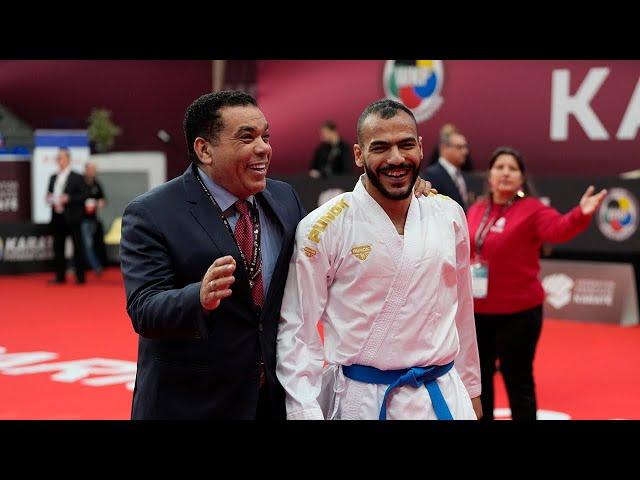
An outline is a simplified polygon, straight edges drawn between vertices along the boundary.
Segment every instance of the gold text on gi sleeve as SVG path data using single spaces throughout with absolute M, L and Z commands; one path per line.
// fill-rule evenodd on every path
M 336 217 L 342 213 L 344 209 L 348 208 L 349 206 L 345 200 L 342 199 L 330 207 L 327 212 L 323 215 L 314 223 L 308 236 L 308 239 L 316 243 L 319 243 L 320 235 Z

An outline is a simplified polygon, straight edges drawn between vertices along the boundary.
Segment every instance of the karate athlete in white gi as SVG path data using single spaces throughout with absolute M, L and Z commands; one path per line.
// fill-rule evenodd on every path
M 448 197 L 437 195 L 415 198 L 411 191 L 418 174 L 423 152 L 414 116 L 404 105 L 385 99 L 373 103 L 365 109 L 358 122 L 358 144 L 354 145 L 356 164 L 366 170 L 352 191 L 342 194 L 310 213 L 299 224 L 283 300 L 277 340 L 277 376 L 286 391 L 287 419 L 475 419 L 481 416 L 480 397 L 481 389 L 479 361 L 474 324 L 467 223 L 462 208 Z M 318 330 L 319 321 L 324 333 L 324 344 Z

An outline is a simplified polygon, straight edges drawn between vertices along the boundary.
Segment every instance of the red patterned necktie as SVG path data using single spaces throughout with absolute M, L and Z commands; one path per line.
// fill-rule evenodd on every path
M 249 203 L 245 200 L 239 200 L 234 204 L 240 216 L 235 226 L 235 234 L 236 240 L 242 251 L 246 259 L 247 263 L 251 263 L 253 259 L 253 236 L 254 225 L 251 217 L 249 213 Z M 251 292 L 254 304 L 261 307 L 264 301 L 264 292 L 262 271 L 256 276 Z M 256 265 L 260 265 L 260 260 L 259 258 Z

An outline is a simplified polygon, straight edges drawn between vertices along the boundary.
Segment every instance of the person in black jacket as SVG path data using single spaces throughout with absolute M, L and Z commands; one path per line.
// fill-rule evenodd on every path
M 428 160 L 423 161 L 423 165 L 425 165 L 424 171 L 429 166 L 439 161 L 440 155 L 440 140 L 445 133 L 454 132 L 458 131 L 457 127 L 451 123 L 446 123 L 441 127 L 436 144 Z M 474 170 L 473 161 L 470 152 L 468 150 L 464 161 L 460 169 L 464 172 L 470 172 Z
M 61 284 L 66 282 L 65 271 L 66 273 L 65 244 L 67 236 L 71 235 L 73 241 L 74 259 L 74 266 L 77 284 L 85 284 L 85 274 L 84 249 L 81 234 L 81 223 L 83 218 L 85 195 L 83 176 L 71 170 L 71 162 L 70 151 L 66 148 L 60 148 L 57 155 L 57 162 L 59 166 L 59 172 L 51 176 L 48 187 L 47 202 L 52 206 L 52 214 L 51 223 L 54 235 L 55 277 L 50 283 Z
M 459 131 L 449 131 L 442 134 L 440 138 L 440 157 L 437 162 L 431 165 L 422 172 L 422 176 L 427 180 L 431 182 L 433 187 L 437 189 L 439 193 L 448 196 L 462 206 L 465 211 L 468 209 L 468 193 L 464 176 L 461 169 L 469 149 L 466 138 Z
M 320 134 L 321 142 L 316 148 L 309 173 L 312 178 L 329 177 L 335 174 L 342 174 L 350 172 L 354 163 L 352 148 L 342 139 L 335 123 L 329 120 L 324 122 L 320 129 Z
M 123 215 L 120 257 L 126 292 L 127 310 L 139 338 L 138 361 L 132 409 L 132 419 L 285 419 L 284 393 L 275 375 L 275 355 L 277 324 L 297 224 L 306 214 L 298 196 L 290 185 L 266 177 L 272 154 L 268 123 L 253 97 L 240 91 L 222 91 L 201 96 L 188 107 L 184 120 L 184 131 L 191 163 L 182 175 L 134 199 L 126 208 Z

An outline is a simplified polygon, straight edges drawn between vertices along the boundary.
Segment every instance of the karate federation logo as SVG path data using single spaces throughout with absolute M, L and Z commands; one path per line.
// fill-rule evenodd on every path
M 543 288 L 546 294 L 546 300 L 554 309 L 559 309 L 569 304 L 571 300 L 574 283 L 573 279 L 562 273 L 547 275 L 542 282 Z
M 628 190 L 620 188 L 612 188 L 605 198 L 599 210 L 598 217 L 598 226 L 603 235 L 612 240 L 617 241 L 624 241 L 633 235 L 637 229 L 638 225 L 638 204 L 636 199 Z
M 402 103 L 412 111 L 418 122 L 423 122 L 432 116 L 444 102 L 440 94 L 444 81 L 443 62 L 439 60 L 388 60 L 385 65 L 383 81 L 385 93 L 387 97 Z

